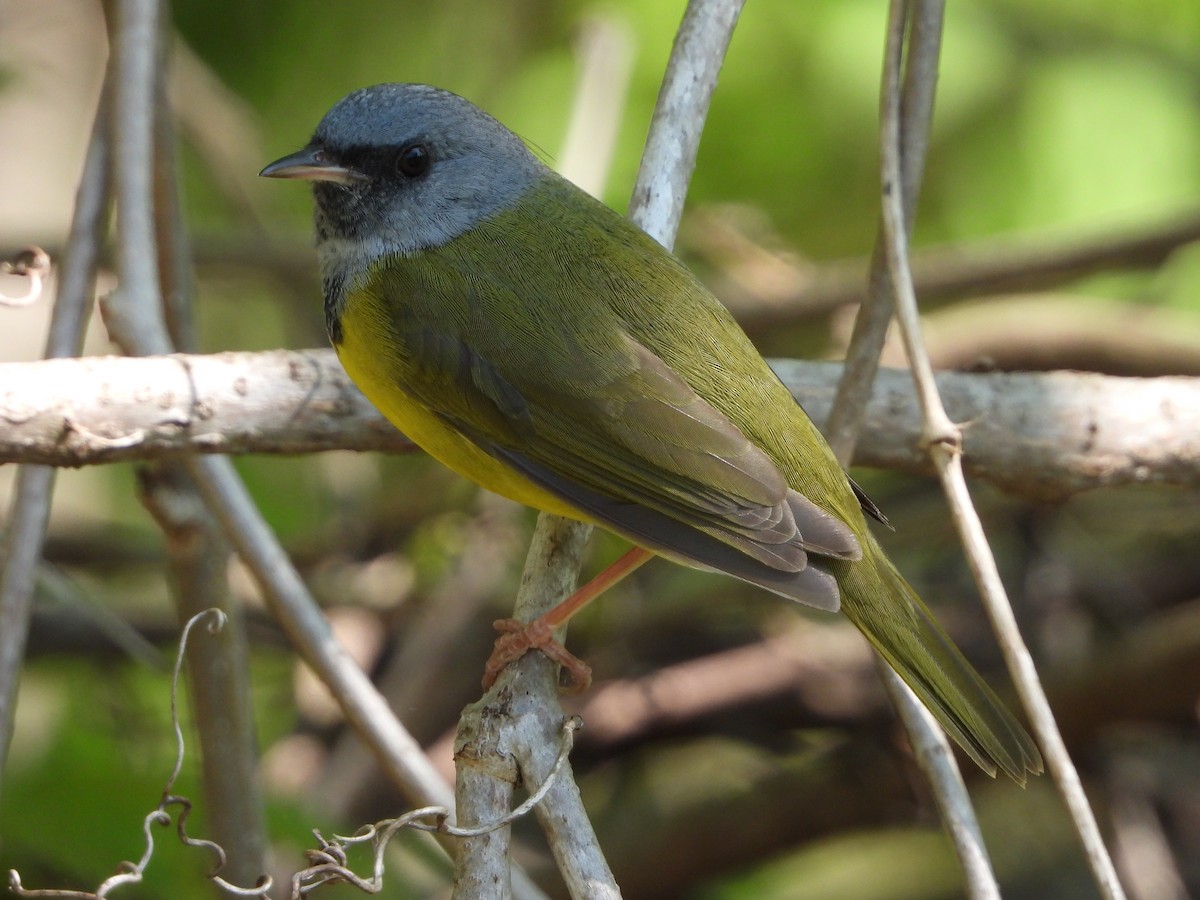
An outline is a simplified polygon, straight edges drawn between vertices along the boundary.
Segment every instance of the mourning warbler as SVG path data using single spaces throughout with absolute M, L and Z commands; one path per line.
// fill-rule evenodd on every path
M 847 476 L 816 428 L 721 304 L 682 263 L 634 225 L 548 169 L 503 125 L 458 95 L 423 85 L 383 84 L 350 93 L 323 118 L 307 147 L 264 168 L 263 176 L 311 180 L 328 333 L 347 372 L 385 416 L 435 458 L 486 488 L 536 508 L 601 525 L 654 553 L 688 565 L 723 572 L 810 606 L 846 614 L 978 764 L 993 774 L 998 767 L 1020 783 L 1043 766 L 1034 743 L 950 641 L 875 542 L 865 517 L 875 510 Z

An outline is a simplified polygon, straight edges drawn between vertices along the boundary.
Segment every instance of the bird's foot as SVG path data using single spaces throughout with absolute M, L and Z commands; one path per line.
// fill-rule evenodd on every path
M 512 619 L 499 619 L 494 622 L 494 628 L 502 634 L 495 642 L 493 651 L 486 664 L 482 683 L 485 690 L 493 685 L 501 672 L 507 665 L 518 660 L 531 650 L 537 649 L 562 667 L 568 677 L 565 689 L 571 693 L 583 692 L 591 683 L 591 670 L 589 666 L 568 651 L 554 639 L 554 627 L 540 619 L 527 623 Z

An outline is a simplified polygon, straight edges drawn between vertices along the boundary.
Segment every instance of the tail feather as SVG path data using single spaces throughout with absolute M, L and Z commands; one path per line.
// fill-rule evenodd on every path
M 865 550 L 864 563 L 849 564 L 837 574 L 842 590 L 842 609 L 941 723 L 946 731 L 982 769 L 994 776 L 998 768 L 1023 786 L 1028 773 L 1041 773 L 1043 761 L 1032 739 L 937 624 L 921 600 L 870 538 Z

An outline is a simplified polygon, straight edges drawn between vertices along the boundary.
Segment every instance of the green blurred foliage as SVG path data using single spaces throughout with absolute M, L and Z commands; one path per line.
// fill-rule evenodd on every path
M 4 805 L 0 808 L 0 865 L 19 868 L 25 888 L 92 889 L 115 871 L 119 860 L 139 860 L 145 849 L 141 820 L 158 804 L 174 762 L 175 746 L 171 731 L 169 662 L 155 670 L 123 661 L 108 665 L 94 660 L 49 656 L 27 666 L 22 680 L 22 712 L 5 779 Z M 214 864 L 207 851 L 181 847 L 172 827 L 154 826 L 155 852 L 141 884 L 118 893 L 122 897 L 211 897 L 202 877 Z M 295 727 L 295 713 L 288 699 L 291 661 L 286 653 L 255 653 L 256 719 L 261 739 L 268 746 Z M 205 816 L 194 758 L 196 739 L 183 702 L 182 724 L 189 755 L 173 793 L 198 801 L 187 827 L 193 836 L 204 835 Z M 282 833 L 301 835 L 313 817 L 278 803 L 272 807 L 272 825 Z
M 952 4 L 947 17 L 934 139 L 921 208 L 919 240 L 947 240 L 1019 229 L 1065 229 L 1138 221 L 1193 202 L 1200 193 L 1200 112 L 1193 97 L 1200 29 L 1189 0 L 1156 3 L 1155 15 L 1120 4 L 976 2 Z M 628 107 L 606 199 L 621 208 L 626 200 L 679 10 L 678 2 L 542 3 L 507 0 L 484 4 L 462 0 L 439 4 L 343 2 L 334 11 L 316 1 L 257 4 L 177 3 L 175 17 L 184 36 L 229 86 L 258 110 L 270 154 L 283 153 L 302 143 L 330 104 L 353 88 L 382 80 L 427 81 L 456 91 L 481 104 L 553 158 L 565 125 L 576 68 L 571 44 L 584 17 L 597 9 L 628 22 L 637 46 Z M 739 202 L 763 208 L 788 241 L 816 257 L 861 254 L 870 239 L 876 213 L 876 110 L 885 8 L 874 0 L 833 0 L 806 4 L 761 0 L 744 12 L 716 93 L 691 194 L 691 203 Z M 274 190 L 271 202 L 304 219 L 309 208 L 303 191 Z M 253 42 L 228 40 L 229 34 L 254 35 Z

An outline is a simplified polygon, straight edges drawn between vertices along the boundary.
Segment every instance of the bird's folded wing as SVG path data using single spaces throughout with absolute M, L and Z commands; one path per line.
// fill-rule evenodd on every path
M 567 358 L 554 358 L 554 347 L 513 349 L 513 335 L 491 337 L 485 332 L 455 333 L 440 323 L 408 319 L 397 322 L 399 342 L 420 377 L 400 387 L 486 452 L 509 463 L 528 478 L 609 525 L 673 555 L 729 572 L 720 544 L 781 573 L 805 570 L 808 553 L 855 559 L 861 553 L 857 539 L 844 523 L 790 488 L 774 462 L 655 355 L 625 334 L 592 335 L 607 343 L 601 360 L 578 348 Z

